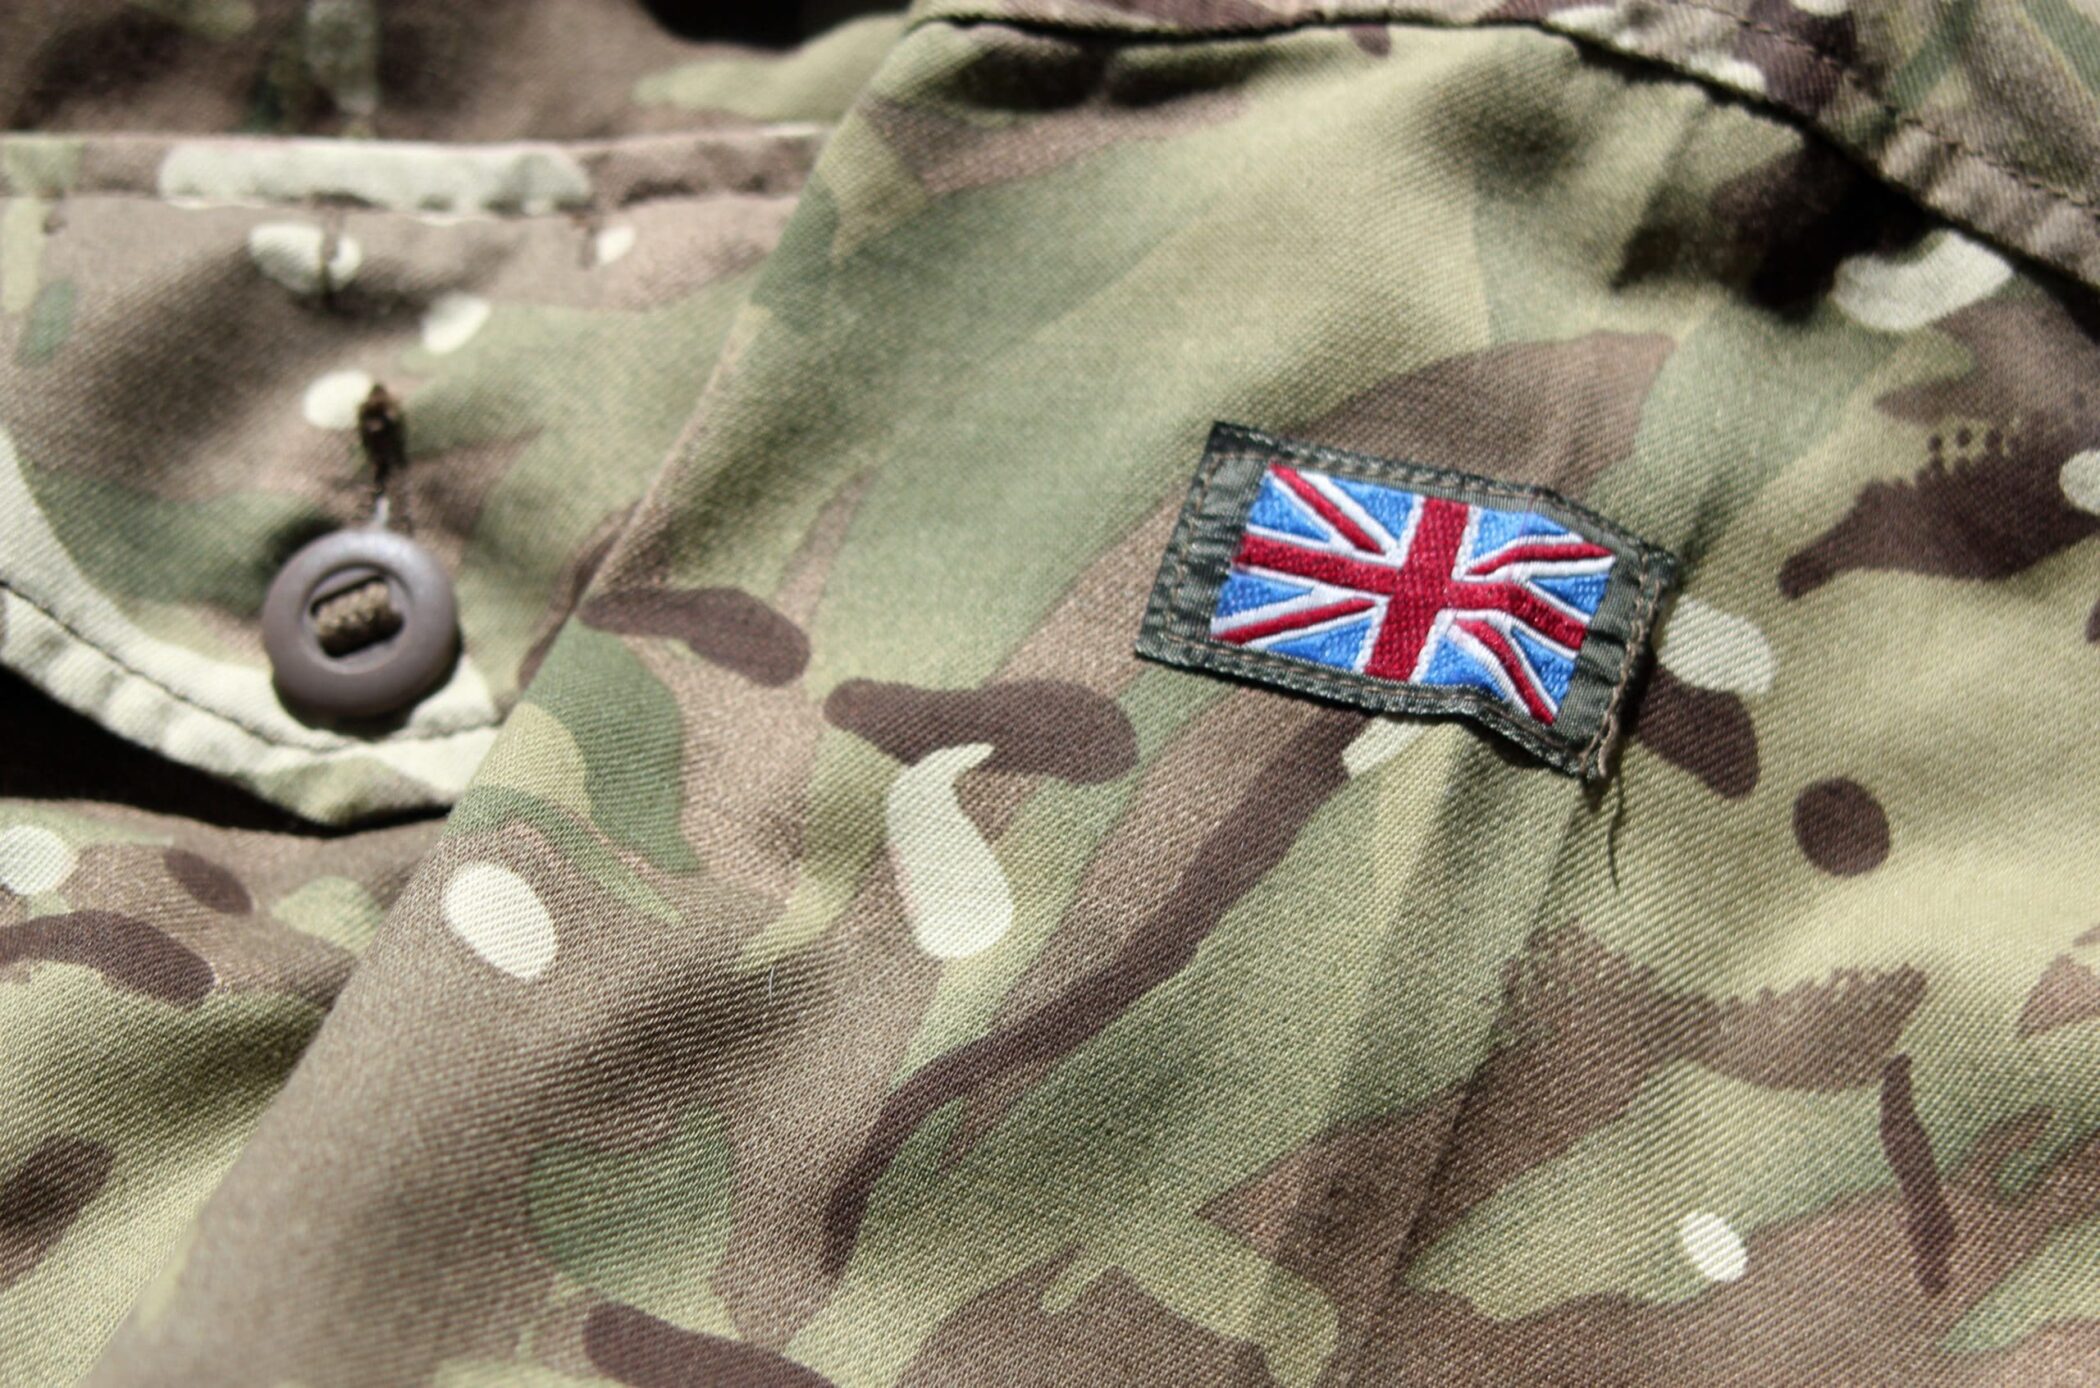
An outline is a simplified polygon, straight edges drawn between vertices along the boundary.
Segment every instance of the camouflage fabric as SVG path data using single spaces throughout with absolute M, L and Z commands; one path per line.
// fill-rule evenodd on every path
M 2100 930 L 2089 839 L 2100 814 L 2100 449 L 2095 20 L 2058 1 L 1323 5 L 1247 0 L 937 0 L 774 56 L 669 38 L 627 5 L 393 6 L 160 2 L 12 14 L 0 234 L 0 661 L 10 669 L 0 846 L 0 1385 L 637 1385 L 2073 1385 L 2100 1381 Z M 1566 778 L 1468 723 L 1363 711 L 1137 658 L 1132 641 L 1213 420 L 1564 495 L 1674 555 L 1681 576 L 1604 780 Z M 310 726 L 275 700 L 255 624 L 262 588 L 292 548 L 372 506 L 354 405 L 376 383 L 402 402 L 408 515 L 458 581 L 465 653 L 450 682 L 392 728 Z

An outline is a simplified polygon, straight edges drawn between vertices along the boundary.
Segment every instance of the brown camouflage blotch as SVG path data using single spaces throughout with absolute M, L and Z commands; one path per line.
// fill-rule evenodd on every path
M 1346 31 L 1351 40 L 1364 52 L 1376 58 L 1390 55 L 1392 45 L 1391 32 L 1386 26 L 1378 24 L 1349 25 Z
M 304 534 L 258 532 L 221 563 L 251 558 L 258 576 L 256 603 L 277 563 L 325 524 L 356 524 L 370 514 L 370 490 L 354 453 L 305 425 L 304 419 L 254 415 L 250 391 L 293 388 L 399 331 L 378 307 L 320 314 L 255 269 L 240 233 L 204 234 L 183 211 L 150 199 L 77 199 L 66 235 L 47 246 L 47 255 L 82 285 L 72 331 L 77 342 L 96 345 L 63 370 L 0 378 L 0 400 L 24 460 L 55 473 L 77 474 L 166 499 L 201 502 L 248 489 L 308 503 Z M 170 340 L 186 344 L 180 353 L 166 350 Z
M 857 1157 L 919 1026 L 942 970 L 918 950 L 890 947 L 904 929 L 904 910 L 888 855 L 876 856 L 851 903 L 828 928 L 824 943 L 779 967 L 821 966 L 832 981 L 822 995 L 803 1004 L 796 1020 L 809 1043 L 801 1061 L 804 1082 L 784 1089 L 757 1090 L 743 1071 L 730 1074 L 709 1096 L 732 1126 L 732 1146 L 800 1149 L 814 1167 L 840 1171 Z M 1126 615 L 1142 606 L 1179 508 L 1177 493 L 1095 559 L 999 668 L 994 683 L 1053 677 L 1114 699 L 1144 667 L 1131 652 Z M 739 1167 L 735 1227 L 712 1283 L 746 1340 L 783 1344 L 820 1308 L 831 1281 L 821 1265 L 823 1212 L 794 1189 L 765 1179 L 757 1164 Z M 1041 782 L 1035 775 L 970 773 L 957 786 L 958 800 L 988 841 L 997 842 Z M 1164 892 L 1169 880 L 1157 863 L 1194 849 L 1193 839 L 1182 849 L 1157 843 L 1146 869 Z M 801 560 L 792 560 L 776 602 L 800 587 Z M 1302 705 L 1268 696 L 1250 696 L 1302 718 Z M 827 525 L 821 515 L 807 547 Z M 994 1085 L 970 1096 L 974 1106 Z
M 66 6 L 63 19 L 28 9 L 0 14 L 0 92 L 6 93 L 6 129 L 48 128 L 125 129 L 183 125 L 215 131 L 236 128 L 252 96 L 236 83 L 252 87 L 266 67 L 270 44 L 284 37 L 278 26 L 259 26 L 245 34 L 207 39 L 171 16 L 103 0 Z
M 1227 911 L 1280 861 L 1307 821 L 1348 776 L 1340 754 L 1363 727 L 1363 715 L 1312 708 L 1298 731 L 1267 760 L 1224 822 L 1205 838 L 1180 873 L 1166 901 L 1134 929 L 1125 945 L 1065 993 L 1025 1018 L 948 1052 L 919 1070 L 889 1095 L 856 1161 L 833 1187 L 825 1218 L 825 1264 L 834 1275 L 845 1265 L 876 1182 L 921 1122 L 948 1103 L 1013 1067 L 1071 1054 L 1157 985 L 1178 974 Z
M 1329 1130 L 1246 1181 L 1205 1203 L 1202 1215 L 1240 1237 L 1282 1267 L 1326 1291 L 1347 1318 L 1367 1317 L 1390 1296 L 1403 1248 L 1463 1104 L 1463 1091 L 1455 1090 L 1408 1111 L 1348 1123 Z
M 693 663 L 665 647 L 634 652 L 671 693 L 679 707 L 686 732 L 680 833 L 713 874 L 770 900 L 786 903 L 794 894 L 803 856 L 812 773 L 826 728 L 821 712 L 796 687 L 722 678 L 717 668 Z M 872 470 L 859 474 L 828 498 L 789 560 L 769 605 L 798 630 L 808 629 L 856 508 L 875 474 Z M 620 587 L 644 585 L 640 573 L 662 571 L 660 556 L 645 550 L 620 562 L 631 580 Z M 732 761 L 757 770 L 723 774 Z
M 1801 791 L 1794 804 L 1792 820 L 1795 836 L 1804 855 L 1821 870 L 1839 876 L 1859 875 L 1878 868 L 1891 851 L 1890 827 L 1884 810 L 1869 789 L 1846 777 L 1818 781 Z
M 1749 1240 L 1749 1273 L 1737 1282 L 1713 1285 L 1691 1301 L 1655 1303 L 1617 1294 L 1584 1295 L 1524 1317 L 1488 1316 L 1457 1295 L 1400 1287 L 1368 1320 L 1344 1325 L 1343 1345 L 1320 1380 L 1322 1386 L 1434 1383 L 1441 1388 L 1590 1388 L 1686 1382 L 1741 1388 L 1799 1388 L 1808 1384 L 1928 1384 L 1935 1388 L 2010 1388 L 2014 1385 L 2078 1383 L 2100 1355 L 2100 1325 L 2083 1321 L 2049 1327 L 1999 1350 L 1948 1350 L 1943 1339 L 1964 1315 L 2057 1232 L 2100 1211 L 2100 1140 L 2089 1139 L 2049 1167 L 2028 1192 L 2007 1193 L 2002 1165 L 2041 1134 L 2049 1115 L 2030 1112 L 1998 1125 L 1943 1188 L 1952 1223 L 1964 1231 L 1961 1257 L 1937 1296 L 1920 1286 L 1909 1247 L 1907 1204 L 1898 1190 L 1883 1189 L 1757 1231 Z
M 853 475 L 830 495 L 786 564 L 779 584 L 772 596 L 773 606 L 790 620 L 805 628 L 814 620 L 834 564 L 847 539 L 852 522 L 880 470 L 871 467 Z
M 1274 745 L 1299 733 L 1307 715 L 1302 702 L 1259 691 L 1236 688 L 1194 716 L 1150 762 L 1128 810 L 1094 855 L 1056 930 L 1001 999 L 988 1027 L 992 1032 L 1014 1025 L 1073 990 L 1099 966 L 1099 961 L 1127 947 L 1137 926 L 1167 904 L 1176 882 L 1159 864 L 1189 862 L 1261 775 L 1262 763 L 1236 754 L 1242 748 Z M 1047 1058 L 1011 1067 L 970 1091 L 950 1143 L 951 1160 L 966 1152 L 1055 1061 Z
M 1635 712 L 1634 736 L 1663 759 L 1689 772 L 1723 798 L 1740 798 L 1753 792 L 1760 776 L 1759 750 L 1755 727 L 1744 701 L 1733 693 L 1703 689 L 1678 680 L 1659 664 L 1652 668 Z
M 1562 342 L 1508 344 L 1448 358 L 1374 386 L 1294 432 L 1329 446 L 1464 469 L 1503 480 L 1549 487 L 1579 497 L 1598 474 L 1630 452 L 1647 394 L 1674 345 L 1666 336 L 1599 332 Z
M 1142 610 L 1154 580 L 1160 556 L 1171 536 L 1184 497 L 1178 489 L 1089 566 L 1000 667 L 999 680 L 1058 679 L 1083 686 L 1115 699 L 1146 666 L 1131 651 L 1130 614 Z
M 1854 70 L 1860 55 L 1853 15 L 1845 13 L 1829 16 L 1813 14 L 1789 0 L 1751 0 L 1734 45 L 1735 55 L 1761 72 L 1766 93 L 1779 103 L 1807 116 L 1823 111 L 1840 92 L 1840 73 Z
M 1841 261 L 1862 253 L 1893 250 L 1914 242 L 1929 225 L 1917 208 L 1835 149 L 1816 141 L 1805 141 L 1799 148 L 1726 181 L 1715 190 L 1711 205 L 1720 233 L 1721 272 L 1742 279 L 1755 302 L 1792 319 L 1807 315 L 1826 299 Z
M 781 686 L 799 677 L 809 660 L 809 643 L 806 633 L 761 600 L 736 588 L 717 587 L 696 589 L 630 588 L 604 594 L 586 601 L 581 614 L 586 624 L 618 634 L 669 637 L 682 641 L 696 655 L 764 686 Z
M 466 573 L 479 557 L 470 552 L 490 498 L 541 436 L 538 427 L 432 448 L 427 437 L 418 436 L 412 456 L 397 467 L 391 491 L 414 522 L 411 532 L 417 542 L 429 549 L 455 578 Z M 354 519 L 361 522 L 373 512 L 370 480 L 360 478 L 351 489 Z M 411 421 L 431 407 L 410 399 L 405 409 Z M 278 486 L 276 476 L 255 479 L 258 484 Z M 551 592 L 546 595 L 551 607 L 555 597 Z
M 1039 679 L 1086 688 L 1114 702 L 1145 667 L 1130 650 L 1125 614 L 1142 608 L 1178 510 L 1178 499 L 1153 512 L 1092 563 L 1066 591 L 1033 632 L 1003 662 L 993 683 Z M 966 813 L 990 841 L 1002 834 L 1036 784 L 1028 776 L 971 775 L 958 781 L 957 796 Z
M 1234 87 L 1245 59 L 1177 62 L 1161 49 L 1136 62 L 1115 47 L 1003 30 L 985 31 L 972 74 L 957 78 L 991 99 L 1013 100 L 1013 93 L 1026 92 L 1028 105 L 1012 112 L 1016 119 L 993 124 L 962 119 L 939 110 L 876 96 L 865 99 L 858 110 L 928 193 L 939 196 L 1043 175 L 1129 140 L 1161 141 L 1228 120 L 1240 113 L 1244 99 Z
M 1464 1215 L 1511 1180 L 1554 1159 L 1621 1116 L 1656 1070 L 1689 1059 L 1749 1083 L 1819 1091 L 1842 1090 L 1872 1081 L 1924 993 L 1924 978 L 1909 968 L 1871 975 L 1845 975 L 1759 999 L 1719 1001 L 1665 990 L 1650 970 L 1614 952 L 1576 925 L 1543 936 L 1528 959 L 1511 968 L 1503 1027 L 1510 1040 L 1491 1055 L 1473 1078 L 1436 1180 L 1408 1240 L 1410 1253 L 1430 1247 Z
M 783 905 L 794 892 L 803 842 L 811 770 L 825 729 L 820 709 L 794 684 L 774 686 L 756 683 L 712 663 L 692 660 L 682 648 L 668 643 L 640 642 L 630 653 L 668 692 L 678 707 L 681 725 L 679 835 L 717 880 Z M 729 775 L 732 764 L 745 769 Z
M 1086 687 L 1059 680 L 1025 680 L 993 683 L 974 690 L 940 690 L 866 680 L 848 680 L 834 689 L 824 704 L 825 716 L 833 725 L 861 737 L 907 765 L 940 748 L 987 743 L 995 749 L 979 770 L 1042 774 L 1077 783 L 1096 783 L 1116 778 L 1136 764 L 1136 735 L 1125 712 L 1111 699 Z
M 1168 1385 L 1201 1384 L 1252 1388 L 1276 1388 L 1258 1345 L 1224 1338 L 1161 1305 L 1121 1271 L 1111 1268 L 1094 1278 L 1071 1306 L 1046 1311 L 1042 1300 L 1070 1259 L 1062 1258 L 1022 1274 L 964 1303 L 923 1345 L 898 1381 L 899 1388 L 1067 1388 L 1077 1385 L 1145 1384 Z
M 1844 972 L 1822 982 L 1801 984 L 1781 993 L 1712 1003 L 1700 998 L 1683 1004 L 1697 1020 L 1684 1054 L 1721 1074 L 1768 1088 L 1828 1091 L 1849 1089 L 1873 1080 L 1928 990 L 1924 972 L 1907 966 L 1868 973 Z
M 697 58 L 749 56 L 751 49 L 726 41 L 700 42 L 657 20 L 644 5 L 581 0 L 495 0 L 466 7 L 441 0 L 400 0 L 367 8 L 377 19 L 376 101 L 371 112 L 346 112 L 317 75 L 332 58 L 325 44 L 342 44 L 341 28 L 317 23 L 309 6 L 292 0 L 245 0 L 241 5 L 157 4 L 150 10 L 132 0 L 71 0 L 56 13 L 39 6 L 0 6 L 0 107 L 10 129 L 341 135 L 441 141 L 561 140 L 742 122 L 737 117 L 634 102 L 631 91 L 638 78 Z M 794 6 L 714 12 L 704 31 L 722 41 L 785 14 L 789 38 L 796 32 Z M 214 11 L 241 14 L 246 22 L 215 29 L 208 21 Z M 763 33 L 753 39 L 778 44 L 783 38 Z
M 1951 467 L 1936 459 L 1910 479 L 1868 483 L 1836 525 L 1786 559 L 1779 572 L 1779 590 L 1790 599 L 1802 598 L 1849 570 L 1891 570 L 1962 579 L 1994 580 L 2009 577 L 2099 532 L 2100 517 L 2071 506 L 2062 495 L 2057 473 L 2074 448 L 2040 421 L 2009 439 L 1998 433 L 1999 447 L 1974 460 Z
M 1275 23 L 1282 17 L 1277 9 L 1258 0 L 1096 0 L 1104 7 L 1143 17 L 1167 25 L 1200 28 L 1233 28 L 1258 27 Z
M 2073 506 L 2061 491 L 2060 470 L 2067 457 L 2100 441 L 2100 399 L 2088 384 L 2100 373 L 2100 349 L 2067 308 L 2048 298 L 1988 300 L 1950 315 L 1937 326 L 1971 351 L 1972 365 L 1968 372 L 1887 393 L 1875 402 L 1883 412 L 1915 424 L 1954 427 L 1953 439 L 1935 435 L 1928 464 L 1910 479 L 1869 483 L 1836 525 L 1787 559 L 1779 574 L 1780 591 L 1789 598 L 1801 598 L 1848 570 L 1892 570 L 1963 579 L 2003 579 L 2100 532 L 2100 517 Z
M 2057 1115 L 2047 1105 L 2036 1105 L 1996 1121 L 1985 1129 L 1951 1174 L 1951 1180 L 1975 1184 L 1998 1181 L 2004 1171 L 2048 1132 Z
M 2017 1034 L 2023 1039 L 2065 1026 L 2100 1018 L 2100 973 L 2068 955 L 2058 955 L 2049 965 L 2028 994 L 2017 1022 Z
M 66 1233 L 80 1213 L 103 1188 L 115 1160 L 112 1151 L 103 1144 L 78 1136 L 55 1134 L 43 1139 L 0 1185 L 0 1290 L 4 1290 L 28 1274 Z
M 1885 1063 L 1881 1081 L 1879 1132 L 1884 1153 L 1895 1175 L 1907 1210 L 1906 1222 L 1918 1284 L 1928 1295 L 1937 1296 L 1946 1289 L 1957 1233 L 1928 1136 L 1916 1111 L 1912 1088 L 1910 1056 L 1896 1054 Z
M 831 1380 L 772 1351 L 719 1336 L 679 1328 L 632 1307 L 606 1303 L 595 1308 L 584 1322 L 583 1342 L 590 1361 L 600 1372 L 632 1388 L 700 1388 L 719 1384 L 723 1388 L 833 1388 Z
M 633 504 L 619 508 L 600 521 L 582 548 L 562 567 L 550 596 L 550 611 L 541 619 L 540 628 L 520 662 L 517 675 L 517 687 L 522 690 L 529 684 L 552 647 L 561 630 L 625 529 L 634 509 Z
M 220 914 L 245 915 L 253 909 L 253 900 L 247 888 L 232 872 L 223 866 L 189 850 L 171 847 L 163 854 L 163 861 L 169 872 L 188 895 L 200 904 Z
M 2100 601 L 2096 601 L 2095 605 L 2090 611 L 2085 625 L 2084 634 L 2088 643 L 2100 644 Z
M 29 960 L 84 965 L 98 970 L 111 985 L 188 1008 L 197 1006 L 213 988 L 214 971 L 203 958 L 156 927 L 136 918 L 102 910 L 86 910 L 34 918 L 0 932 L 0 966 Z

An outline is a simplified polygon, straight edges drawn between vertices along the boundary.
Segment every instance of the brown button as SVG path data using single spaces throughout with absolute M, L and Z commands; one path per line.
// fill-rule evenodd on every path
M 307 712 L 346 718 L 376 717 L 404 709 L 430 690 L 449 670 L 459 645 L 453 584 L 433 556 L 418 543 L 397 532 L 374 527 L 339 531 L 317 539 L 294 554 L 271 583 L 262 612 L 263 639 L 283 699 Z

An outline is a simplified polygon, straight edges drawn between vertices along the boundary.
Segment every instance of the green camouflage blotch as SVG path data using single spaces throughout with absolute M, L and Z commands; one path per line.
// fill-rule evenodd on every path
M 560 1268 L 582 1284 L 687 1329 L 734 1334 L 728 1314 L 707 1284 L 727 1242 L 734 1182 L 731 1155 L 720 1119 L 703 1107 L 687 1111 L 676 1132 L 662 1146 L 632 1154 L 610 1153 L 572 1144 L 546 1148 L 535 1154 L 527 1188 L 535 1236 Z

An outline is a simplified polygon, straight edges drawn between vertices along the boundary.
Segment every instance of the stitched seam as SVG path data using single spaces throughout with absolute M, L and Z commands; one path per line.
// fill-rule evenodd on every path
M 1648 628 L 1661 596 L 1662 583 L 1654 565 L 1644 562 L 1641 567 L 1640 598 L 1628 626 L 1624 654 L 1596 730 L 1581 754 L 1585 767 L 1593 775 L 1601 772 L 1603 757 L 1617 731 L 1623 700 L 1642 661 Z
M 8 194 L 1 202 L 32 196 L 53 204 L 92 201 L 146 201 L 178 211 L 292 209 L 314 213 L 339 212 L 421 219 L 435 217 L 444 219 L 424 223 L 441 230 L 489 222 L 518 224 L 545 221 L 571 221 L 579 217 L 668 203 L 701 202 L 719 198 L 740 197 L 770 201 L 794 201 L 802 196 L 801 190 L 782 192 L 744 192 L 733 189 L 715 189 L 686 193 L 664 192 L 612 204 L 582 203 L 565 204 L 542 213 L 507 210 L 452 213 L 437 209 L 406 209 L 320 196 L 297 198 L 190 199 L 122 188 L 62 190 L 47 194 Z
M 1103 21 L 1001 15 L 989 12 L 930 15 L 915 21 L 907 32 L 937 24 L 953 26 L 999 25 L 1035 31 L 1075 33 L 1135 43 L 1251 39 L 1311 29 L 1382 23 L 1407 27 L 1455 29 L 1522 28 L 1655 63 L 1702 87 L 1761 102 L 1811 124 L 1827 139 L 1840 145 L 1853 143 L 1820 124 L 1815 115 L 1767 94 L 1760 96 L 1715 81 L 1649 49 L 1614 43 L 1547 23 L 1544 19 L 1467 19 L 1429 14 L 1403 14 L 1390 9 L 1346 14 L 1325 9 L 1269 24 L 1222 25 L 1201 29 L 1149 28 Z M 1901 110 L 1870 86 L 1857 70 L 1806 40 L 1702 0 L 1666 0 L 1671 4 L 1710 14 L 1807 54 L 1898 128 L 1917 131 L 1941 147 L 2052 200 L 2074 208 L 2100 224 L 2100 197 L 2083 195 L 2049 181 L 2011 161 L 1974 146 L 1924 118 Z
M 1254 453 L 1234 453 L 1232 457 L 1264 462 L 1271 451 L 1295 457 L 1311 457 L 1362 480 L 1390 484 L 1393 474 L 1404 474 L 1523 504 L 1545 503 L 1577 515 L 1630 550 L 1649 555 L 1655 549 L 1608 518 L 1545 487 L 1499 480 L 1400 459 L 1379 458 L 1320 445 L 1270 437 L 1237 425 L 1225 425 L 1234 437 L 1261 442 L 1266 447 Z M 1374 469 L 1365 468 L 1366 458 L 1380 465 Z
M 1445 716 L 1472 715 L 1556 768 L 1574 769 L 1582 765 L 1575 745 L 1539 734 L 1485 694 L 1463 688 L 1433 690 L 1420 686 L 1384 685 L 1365 689 L 1313 673 L 1302 673 L 1279 664 L 1284 658 L 1258 652 L 1249 654 L 1210 642 L 1161 632 L 1157 640 L 1201 656 L 1225 659 L 1200 661 L 1200 667 L 1244 674 L 1261 682 L 1332 701 L 1343 702 L 1360 711 Z M 1382 701 L 1379 707 L 1367 709 L 1361 699 L 1375 696 Z
M 1917 130 L 1944 147 L 1974 160 L 2045 195 L 2092 213 L 2100 206 L 2092 196 L 2080 194 L 2046 180 L 2019 165 L 1970 144 L 1924 118 L 1902 110 L 1867 84 L 1856 69 L 1804 39 L 1704 0 L 1672 0 L 1676 4 L 1720 17 L 1810 56 L 1811 60 L 1850 87 L 1897 127 Z
M 1204 508 L 1218 469 L 1228 458 L 1255 461 L 1260 459 L 1244 454 L 1227 454 L 1219 451 L 1205 458 L 1203 466 L 1202 481 L 1196 493 L 1185 506 L 1185 513 L 1190 519 L 1190 526 L 1177 549 L 1176 577 L 1172 589 L 1170 603 L 1172 614 L 1188 611 L 1186 584 L 1189 568 L 1189 550 L 1196 526 L 1202 523 Z M 1169 638 L 1189 645 L 1185 638 Z
M 240 730 L 268 744 L 320 756 L 339 752 L 444 741 L 498 727 L 500 720 L 484 720 L 452 729 L 409 735 L 396 735 L 368 741 L 346 740 L 336 747 L 318 747 L 288 740 L 256 726 L 235 715 L 204 704 L 147 673 L 85 635 L 78 628 L 5 578 L 0 576 L 0 591 L 8 592 L 88 648 L 94 650 L 126 674 L 158 690 L 175 701 Z

